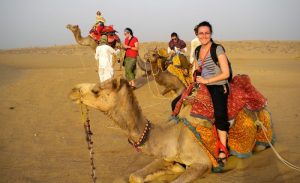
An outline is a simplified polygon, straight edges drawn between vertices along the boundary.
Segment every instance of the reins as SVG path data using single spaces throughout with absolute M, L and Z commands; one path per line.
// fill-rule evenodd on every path
M 294 165 L 282 157 L 277 151 L 270 141 L 266 133 L 267 132 L 267 128 L 265 127 L 261 121 L 257 120 L 254 122 L 259 125 L 260 126 L 261 126 L 263 132 L 266 139 L 267 139 L 268 143 L 268 144 L 271 148 L 279 160 L 288 167 L 297 171 L 300 171 L 300 167 Z
M 96 175 L 96 168 L 94 162 L 94 153 L 92 137 L 93 134 L 90 127 L 90 123 L 89 114 L 88 116 L 89 111 L 88 107 L 81 102 L 80 107 L 81 111 L 81 115 L 82 121 L 84 125 L 84 127 L 86 138 L 87 145 L 89 152 L 90 159 L 91 173 L 92 182 L 95 183 L 96 183 L 97 178 Z
M 147 83 L 148 87 L 148 88 L 154 98 L 156 98 L 166 100 L 172 100 L 166 97 L 156 96 L 150 86 L 150 81 L 149 76 L 146 70 Z M 154 79 L 154 81 L 156 88 L 157 92 L 159 93 L 159 92 L 156 80 L 155 81 L 155 76 L 153 72 L 153 68 L 151 63 L 150 66 L 151 64 L 151 73 Z M 144 62 L 145 66 L 146 69 L 146 62 Z M 159 71 L 155 74 L 157 75 L 159 72 Z

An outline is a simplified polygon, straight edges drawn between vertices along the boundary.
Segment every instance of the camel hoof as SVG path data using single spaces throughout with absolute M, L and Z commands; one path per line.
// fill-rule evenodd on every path
M 143 178 L 137 175 L 133 174 L 131 174 L 129 178 L 129 183 L 144 183 L 144 182 Z

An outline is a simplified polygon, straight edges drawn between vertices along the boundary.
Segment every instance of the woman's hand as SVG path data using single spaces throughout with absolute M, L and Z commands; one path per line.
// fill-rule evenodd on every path
M 199 76 L 196 77 L 196 81 L 197 83 L 208 84 L 209 83 L 209 79 L 204 79 L 203 77 Z
M 122 46 L 126 49 L 130 49 L 132 47 L 128 45 L 126 45 Z

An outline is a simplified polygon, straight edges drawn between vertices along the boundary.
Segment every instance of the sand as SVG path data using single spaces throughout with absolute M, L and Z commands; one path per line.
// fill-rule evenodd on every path
M 41 48 L 29 48 L 0 51 L 0 183 L 14 182 L 23 183 L 58 183 L 63 182 L 74 183 L 91 182 L 90 173 L 89 156 L 84 135 L 79 106 L 72 103 L 67 96 L 73 86 L 79 83 L 93 83 L 98 81 L 95 62 L 92 51 L 88 48 L 74 45 Z M 278 152 L 285 158 L 295 165 L 300 166 L 300 79 L 300 42 L 276 41 L 230 41 L 222 42 L 232 63 L 234 74 L 249 74 L 253 83 L 268 99 L 268 108 L 272 115 L 277 140 L 275 146 Z M 149 163 L 153 158 L 136 152 L 127 142 L 126 136 L 106 117 L 96 110 L 91 109 L 90 114 L 94 143 L 97 182 L 108 183 L 124 179 L 131 173 Z M 208 174 L 194 182 L 300 182 L 300 173 L 288 168 L 278 160 L 270 148 L 247 159 L 242 160 L 230 157 L 227 168 L 231 170 L 221 174 Z M 170 100 L 172 95 L 168 95 L 167 98 L 156 97 L 157 92 L 154 81 L 150 82 L 151 92 L 143 77 L 140 81 L 143 86 L 135 91 L 140 104 L 146 117 L 154 123 L 165 123 L 170 113 Z M 144 54 L 148 48 L 165 47 L 168 43 L 152 42 L 141 44 L 140 56 Z M 143 73 L 138 70 L 138 77 Z M 118 64 L 114 68 L 119 69 Z M 121 70 L 116 73 L 121 74 Z

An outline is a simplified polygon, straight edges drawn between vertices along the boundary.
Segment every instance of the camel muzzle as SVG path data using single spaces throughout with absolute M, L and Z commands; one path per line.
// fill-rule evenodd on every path
M 69 98 L 74 102 L 79 103 L 80 102 L 80 98 L 82 97 L 80 90 L 80 88 L 73 88 L 69 95 Z

